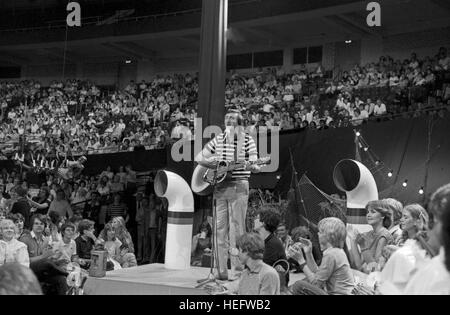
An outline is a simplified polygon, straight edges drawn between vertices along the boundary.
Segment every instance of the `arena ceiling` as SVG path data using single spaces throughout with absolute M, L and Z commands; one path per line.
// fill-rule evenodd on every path
M 331 42 L 351 39 L 356 40 L 366 37 L 388 37 L 403 33 L 420 32 L 426 30 L 439 29 L 450 30 L 450 6 L 448 0 L 383 0 L 382 5 L 382 28 L 370 28 L 365 24 L 367 13 L 365 9 L 367 1 L 358 1 L 322 8 L 276 15 L 252 14 L 243 15 L 237 10 L 230 10 L 229 23 L 229 38 L 228 47 L 229 53 L 238 53 L 270 48 L 301 47 L 318 43 Z M 155 60 L 164 58 L 181 58 L 198 56 L 200 41 L 200 22 L 198 16 L 185 25 L 179 23 L 165 30 L 147 32 L 141 29 L 120 34 L 116 30 L 111 33 L 104 32 L 104 36 L 81 36 L 77 38 L 70 33 L 69 40 L 65 46 L 63 29 L 58 41 L 47 34 L 43 40 L 25 36 L 25 40 L 20 40 L 21 36 L 28 33 L 16 33 L 18 39 L 7 41 L 8 34 L 0 33 L 0 65 L 7 65 L 62 63 L 65 54 L 66 61 L 71 63 L 84 62 L 122 61 L 126 59 L 141 60 Z M 34 1 L 20 0 L 21 4 Z M 41 33 L 35 33 L 37 38 Z

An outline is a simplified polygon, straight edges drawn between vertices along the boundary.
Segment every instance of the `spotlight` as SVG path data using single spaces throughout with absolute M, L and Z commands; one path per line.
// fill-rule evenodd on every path
M 422 186 L 419 191 L 419 194 L 422 195 L 424 194 L 424 191 Z
M 391 169 L 388 174 L 388 177 L 392 177 L 393 176 L 393 172 Z
M 348 44 L 352 43 L 352 40 L 345 40 L 345 43 Z
M 279 175 L 277 175 L 276 178 L 278 180 L 282 177 Z
M 358 130 L 356 133 L 357 138 L 358 137 L 362 135 L 361 134 Z
M 367 146 L 366 148 L 365 146 L 364 151 L 367 152 L 369 148 Z
M 378 159 L 376 162 L 375 160 L 375 165 L 379 165 L 380 163 L 380 161 Z
M 128 59 L 126 60 L 125 61 L 126 64 L 131 64 L 132 62 L 132 61 Z
M 405 180 L 402 185 L 404 186 L 402 187 L 407 187 L 408 183 L 408 180 Z

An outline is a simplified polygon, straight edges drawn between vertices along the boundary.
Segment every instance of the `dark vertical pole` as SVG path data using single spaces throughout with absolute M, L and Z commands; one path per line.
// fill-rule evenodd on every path
M 201 28 L 201 42 L 199 66 L 200 64 L 199 79 L 198 114 L 202 119 L 203 128 L 210 125 L 222 126 L 225 112 L 225 85 L 226 63 L 226 35 L 228 15 L 228 0 L 203 0 Z

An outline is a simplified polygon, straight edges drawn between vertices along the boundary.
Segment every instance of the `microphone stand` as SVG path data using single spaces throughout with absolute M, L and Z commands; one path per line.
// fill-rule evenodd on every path
M 218 259 L 217 233 L 217 211 L 216 200 L 214 197 L 216 193 L 217 180 L 217 176 L 219 167 L 219 163 L 218 162 L 216 168 L 214 171 L 214 175 L 212 180 L 210 184 L 213 188 L 213 201 L 212 210 L 213 214 L 212 223 L 212 244 L 210 260 L 210 272 L 206 279 L 201 279 L 197 281 L 198 285 L 194 288 L 199 288 L 209 283 L 214 282 L 219 285 L 221 284 L 217 280 L 216 276 L 214 274 L 214 265 L 216 265 L 218 274 L 220 274 L 219 270 Z

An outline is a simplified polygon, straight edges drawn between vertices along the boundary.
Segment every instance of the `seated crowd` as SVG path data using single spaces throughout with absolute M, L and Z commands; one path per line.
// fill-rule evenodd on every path
M 67 274 L 76 266 L 89 270 L 92 250 L 106 250 L 108 263 L 107 270 L 133 267 L 140 263 L 156 263 L 164 247 L 166 217 L 163 208 L 167 206 L 166 202 L 156 197 L 151 189 L 150 185 L 142 185 L 135 171 L 129 165 L 115 173 L 109 167 L 98 176 L 89 176 L 81 175 L 79 179 L 71 181 L 60 181 L 48 174 L 41 183 L 23 181 L 18 171 L 8 172 L 4 169 L 0 175 L 0 265 L 15 262 L 32 269 L 42 286 L 44 294 L 65 294 L 69 289 L 66 282 Z
M 371 201 L 366 206 L 369 231 L 362 234 L 354 225 L 346 225 L 340 218 L 328 217 L 321 219 L 316 226 L 299 226 L 288 230 L 277 207 L 261 208 L 253 219 L 251 233 L 244 234 L 237 241 L 237 248 L 230 248 L 229 253 L 240 261 L 242 268 L 237 268 L 234 280 L 223 284 L 221 293 L 230 294 L 344 295 L 367 294 L 450 294 L 450 268 L 449 264 L 450 240 L 448 233 L 450 213 L 450 184 L 439 188 L 431 197 L 427 210 L 418 204 L 403 205 L 393 198 Z M 14 173 L 2 172 L 7 181 L 12 176 L 14 185 L 0 185 L 2 196 L 0 206 L 0 265 L 15 263 L 31 268 L 42 286 L 43 292 L 49 294 L 65 294 L 68 289 L 66 279 L 68 272 L 75 265 L 88 270 L 93 249 L 107 252 L 108 270 L 133 267 L 139 262 L 157 262 L 156 249 L 165 239 L 164 225 L 167 221 L 163 214 L 167 203 L 165 199 L 159 200 L 150 189 L 138 189 L 136 172 L 128 166 L 116 174 L 108 168 L 98 176 L 82 176 L 77 181 L 59 183 L 51 179 L 42 183 L 35 198 L 29 195 L 36 192 L 24 185 Z M 204 254 L 210 254 L 212 249 L 212 232 L 210 224 L 205 220 L 194 235 L 192 249 L 192 266 L 205 266 Z M 270 192 L 265 192 L 263 198 L 270 201 L 273 197 Z M 217 295 L 217 288 L 206 286 L 209 292 Z M 297 273 L 303 276 L 299 280 Z
M 391 198 L 368 202 L 367 208 L 367 224 L 371 227 L 370 231 L 362 233 L 353 225 L 346 225 L 340 218 L 330 217 L 319 220 L 316 231 L 313 227 L 301 226 L 292 229 L 289 236 L 286 224 L 282 223 L 279 211 L 275 208 L 261 210 L 255 218 L 253 224 L 253 232 L 242 235 L 237 242 L 237 249 L 230 249 L 230 255 L 238 257 L 244 268 L 236 281 L 224 283 L 220 289 L 215 285 L 208 286 L 208 291 L 212 294 L 237 294 L 250 295 L 261 294 L 274 295 L 278 294 L 293 295 L 366 295 L 440 294 L 450 295 L 450 242 L 448 227 L 450 223 L 450 183 L 436 190 L 431 197 L 427 210 L 417 203 L 404 206 L 397 200 Z M 200 228 L 204 236 L 195 235 L 193 240 L 205 239 L 209 244 L 201 247 L 210 251 L 210 228 L 206 222 Z M 303 272 L 302 280 L 290 281 L 297 272 Z
M 39 82 L 31 80 L 19 82 L 0 82 L 0 144 L 3 153 L 10 157 L 14 155 L 22 145 L 21 140 L 25 135 L 35 160 L 58 158 L 60 156 L 131 151 L 138 146 L 147 149 L 163 148 L 175 139 L 193 137 L 198 94 L 198 74 L 157 76 L 151 81 L 132 82 L 122 91 L 105 91 L 87 81 L 68 80 L 64 82 L 54 82 L 48 87 L 42 87 Z M 446 48 L 442 47 L 434 58 L 426 57 L 420 61 L 414 52 L 410 59 L 394 61 L 390 56 L 382 56 L 378 63 L 371 63 L 364 66 L 357 65 L 350 71 L 326 80 L 321 66 L 310 73 L 304 65 L 288 74 L 282 69 L 259 69 L 256 73 L 242 74 L 231 72 L 226 80 L 225 105 L 239 108 L 243 114 L 247 128 L 250 132 L 261 127 L 277 127 L 283 130 L 304 128 L 314 130 L 357 125 L 371 119 L 389 118 L 395 115 L 415 116 L 428 107 L 444 110 L 450 98 L 449 72 L 450 60 Z

